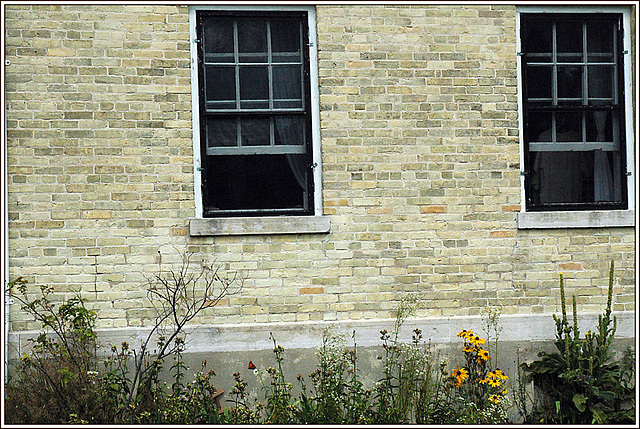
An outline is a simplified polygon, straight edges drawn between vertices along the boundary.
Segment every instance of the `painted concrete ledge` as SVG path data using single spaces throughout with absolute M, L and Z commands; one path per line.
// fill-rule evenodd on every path
M 321 344 L 322 332 L 328 328 L 336 332 L 350 335 L 355 331 L 358 346 L 368 347 L 380 345 L 380 330 L 385 329 L 391 331 L 394 325 L 394 319 L 381 319 L 360 321 L 308 322 L 190 326 L 187 331 L 187 353 L 209 353 L 271 350 L 273 346 L 268 334 L 272 332 L 278 343 L 287 349 L 304 349 L 315 348 Z M 464 316 L 466 317 L 409 318 L 402 327 L 401 339 L 410 343 L 413 329 L 420 328 L 425 341 L 429 341 L 433 344 L 445 344 L 457 342 L 456 334 L 463 329 L 470 329 L 482 335 L 482 320 L 480 316 Z M 546 341 L 555 339 L 556 326 L 551 314 L 536 314 L 534 315 L 504 315 L 500 317 L 500 340 L 506 342 Z M 149 332 L 148 328 L 127 328 L 98 330 L 98 337 L 103 345 L 118 345 L 125 341 L 137 348 Z M 616 338 L 635 338 L 636 334 L 635 312 L 615 312 L 617 319 Z M 10 332 L 11 358 L 21 354 L 28 345 L 27 339 L 33 337 L 37 332 Z M 587 330 L 596 330 L 598 313 L 580 315 L 578 320 L 582 337 Z
M 189 232 L 191 236 L 247 235 L 270 234 L 301 234 L 326 233 L 330 232 L 331 224 L 329 216 L 273 216 L 269 217 L 251 217 L 229 218 L 191 218 L 189 224 Z
M 635 227 L 635 210 L 611 210 L 609 211 L 587 211 L 583 212 L 577 211 L 555 212 L 520 212 L 516 214 L 517 229 L 541 229 L 564 228 L 588 228 L 611 227 Z

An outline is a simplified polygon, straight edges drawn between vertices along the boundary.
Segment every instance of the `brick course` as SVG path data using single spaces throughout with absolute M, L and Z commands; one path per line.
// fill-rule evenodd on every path
M 10 276 L 24 276 L 32 285 L 51 284 L 61 296 L 79 289 L 99 315 L 99 328 L 148 325 L 152 313 L 144 301 L 144 280 L 158 269 L 158 264 L 179 262 L 176 249 L 185 248 L 206 260 L 214 258 L 224 269 L 241 271 L 247 277 L 243 293 L 206 310 L 196 323 L 235 323 L 351 320 L 388 318 L 403 292 L 421 292 L 424 298 L 418 316 L 478 315 L 486 305 L 499 305 L 506 314 L 550 313 L 559 311 L 558 271 L 567 277 L 567 295 L 576 294 L 582 311 L 600 311 L 605 303 L 609 259 L 616 260 L 615 310 L 635 310 L 635 240 L 633 228 L 517 230 L 514 219 L 521 206 L 517 92 L 515 6 L 353 6 L 323 5 L 317 7 L 318 66 L 324 214 L 332 217 L 330 234 L 203 237 L 189 237 L 188 219 L 195 216 L 188 7 L 147 5 L 11 5 L 5 8 L 6 103 L 8 158 Z M 11 317 L 13 330 L 37 328 L 14 305 Z

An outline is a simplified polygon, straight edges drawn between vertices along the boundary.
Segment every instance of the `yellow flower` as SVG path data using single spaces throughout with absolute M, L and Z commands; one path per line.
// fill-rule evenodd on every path
M 478 361 L 480 364 L 482 360 L 487 361 L 491 358 L 490 357 L 488 350 L 478 349 Z
M 488 399 L 494 403 L 498 403 L 501 397 L 498 395 L 491 395 Z
M 468 376 L 468 371 L 465 369 L 458 366 L 456 369 L 452 370 L 452 374 L 456 379 L 459 386 Z
M 473 335 L 472 337 L 471 335 L 468 339 L 471 344 L 475 346 L 480 346 L 486 342 L 486 340 L 481 338 L 477 335 Z
M 472 353 L 477 350 L 476 349 L 476 348 L 471 346 L 464 346 L 466 347 L 462 350 L 466 353 Z
M 466 339 L 471 338 L 469 337 L 473 336 L 473 332 L 469 330 L 464 330 L 464 329 L 457 334 L 458 337 L 462 337 Z
M 488 382 L 491 387 L 496 387 L 501 386 L 502 383 L 499 381 L 494 379 L 490 379 L 489 382 Z
M 488 378 L 484 378 L 484 379 L 477 380 L 480 382 L 478 383 L 485 384 L 490 381 L 489 380 Z
M 507 395 L 508 391 L 507 393 L 507 389 L 504 389 L 502 392 L 503 395 Z
M 496 377 L 502 380 L 504 380 L 508 379 L 508 376 L 505 374 L 499 369 L 495 369 L 494 372 Z

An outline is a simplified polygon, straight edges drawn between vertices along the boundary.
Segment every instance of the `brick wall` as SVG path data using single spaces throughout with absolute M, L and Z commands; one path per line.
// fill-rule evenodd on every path
M 331 217 L 331 234 L 188 237 L 188 221 L 195 216 L 188 6 L 69 5 L 5 5 L 6 103 L 8 162 L 10 275 L 23 276 L 33 285 L 51 284 L 61 297 L 77 289 L 98 312 L 101 328 L 145 325 L 153 313 L 145 303 L 144 280 L 162 264 L 178 262 L 180 249 L 188 248 L 197 258 L 214 259 L 226 270 L 239 270 L 247 276 L 243 292 L 206 311 L 196 322 L 213 324 L 348 320 L 388 318 L 403 292 L 422 292 L 421 316 L 478 315 L 486 305 L 501 305 L 504 313 L 550 313 L 559 311 L 558 271 L 566 274 L 568 294 L 576 293 L 581 310 L 599 312 L 605 304 L 609 260 L 616 259 L 615 310 L 635 311 L 635 241 L 633 228 L 518 230 L 514 220 L 520 204 L 515 8 L 511 6 L 317 6 L 317 20 L 324 213 Z M 15 305 L 11 315 L 13 331 L 35 328 Z

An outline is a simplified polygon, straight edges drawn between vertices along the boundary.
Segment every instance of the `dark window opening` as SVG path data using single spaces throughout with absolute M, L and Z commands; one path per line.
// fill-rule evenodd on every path
M 197 17 L 201 151 L 201 170 L 204 217 L 277 214 L 313 214 L 313 187 L 308 37 L 306 13 L 256 13 L 199 11 Z
M 527 210 L 568 210 L 627 209 L 622 47 L 621 16 L 610 14 L 587 15 L 583 14 L 523 14 L 521 22 L 523 98 L 524 102 L 525 193 Z

